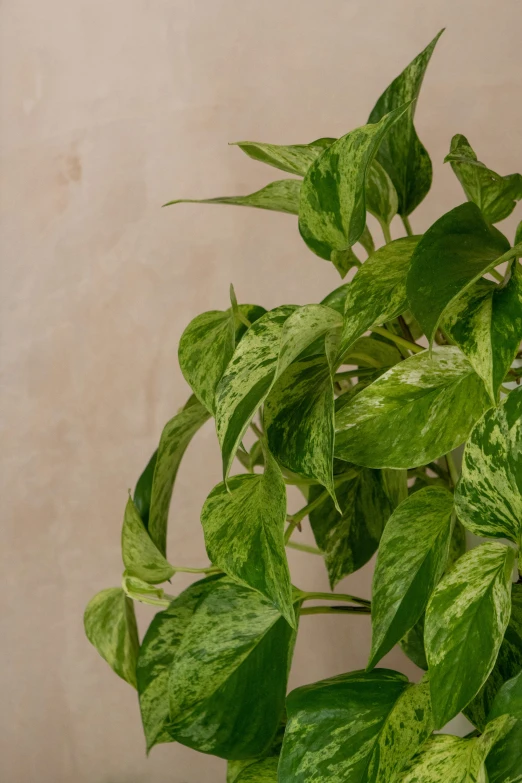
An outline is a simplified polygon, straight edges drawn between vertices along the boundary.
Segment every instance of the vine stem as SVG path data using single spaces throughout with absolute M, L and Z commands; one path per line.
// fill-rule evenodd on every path
M 495 269 L 490 269 L 489 273 L 497 282 L 502 283 L 504 280 L 504 276 Z
M 207 574 L 220 573 L 222 570 L 214 566 L 210 566 L 205 568 L 198 568 L 188 567 L 174 566 L 173 564 L 172 568 L 174 568 L 176 572 L 187 573 L 200 574 L 202 573 Z
M 447 465 L 453 487 L 456 487 L 459 479 L 459 474 L 456 466 L 451 452 L 448 452 L 445 456 L 446 461 Z
M 284 536 L 285 543 L 287 545 L 294 530 L 309 513 L 318 507 L 330 497 L 329 490 L 324 490 L 318 497 L 293 514 L 286 516 L 289 523 Z M 357 471 L 351 470 L 334 478 L 334 488 L 349 480 L 357 475 Z
M 305 607 L 299 612 L 300 616 L 318 614 L 362 614 L 367 615 L 371 614 L 370 609 L 364 606 L 316 606 L 312 607 Z
M 378 334 L 403 347 L 415 353 L 423 352 L 425 348 L 396 335 L 382 327 L 375 326 L 370 329 L 371 332 Z
M 405 229 L 408 236 L 413 236 L 413 232 L 408 216 L 401 216 L 402 221 Z
M 385 242 L 385 244 L 391 243 L 392 239 L 392 238 L 389 225 L 387 223 L 383 222 L 382 221 L 381 226 Z
M 310 600 L 338 600 L 344 602 L 360 604 L 361 606 L 370 607 L 371 603 L 369 600 L 348 594 L 328 592 L 313 592 L 299 591 L 301 600 L 305 601 Z
M 286 546 L 295 550 L 317 555 L 323 556 L 323 552 L 319 548 L 312 546 L 292 541 L 288 541 Z

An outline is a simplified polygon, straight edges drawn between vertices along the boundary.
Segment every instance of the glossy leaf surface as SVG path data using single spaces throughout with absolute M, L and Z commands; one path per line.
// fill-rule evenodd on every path
M 334 142 L 335 138 L 322 138 L 308 144 L 286 145 L 278 145 L 247 141 L 243 141 L 235 143 L 243 152 L 253 159 L 271 166 L 283 171 L 300 176 L 304 176 L 310 166 L 324 150 Z
M 283 179 L 271 183 L 259 190 L 249 195 L 241 196 L 220 197 L 208 199 L 179 199 L 168 202 L 163 206 L 167 206 L 182 203 L 219 204 L 252 207 L 297 215 L 299 211 L 299 205 L 301 186 L 301 181 L 296 179 Z
M 121 588 L 108 588 L 97 593 L 91 600 L 86 608 L 84 616 L 84 626 L 87 637 L 100 654 L 118 675 L 134 687 L 136 687 L 136 664 L 139 646 L 138 634 L 133 604 L 126 596 Z
M 139 514 L 146 528 L 148 527 L 152 488 L 153 477 L 157 456 L 157 450 L 155 450 L 145 468 L 137 481 L 133 499 Z
M 134 502 L 129 498 L 125 510 L 122 532 L 122 556 L 127 574 L 138 578 L 148 583 L 157 584 L 168 580 L 176 571 L 168 562 L 158 549 L 150 537 L 144 525 Z
M 374 158 L 368 172 L 366 182 L 366 206 L 368 211 L 378 219 L 381 224 L 388 227 L 398 210 L 398 196 L 392 181 L 383 166 Z

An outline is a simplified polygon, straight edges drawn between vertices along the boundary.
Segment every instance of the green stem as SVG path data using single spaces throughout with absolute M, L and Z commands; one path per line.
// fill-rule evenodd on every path
M 302 609 L 299 614 L 302 616 L 304 615 L 323 614 L 362 614 L 367 615 L 371 614 L 370 609 L 364 606 L 316 606 L 312 607 L 306 607 Z
M 371 607 L 371 601 L 351 595 L 342 593 L 324 592 L 311 592 L 299 591 L 301 600 L 305 601 L 308 600 L 338 600 L 343 602 L 354 603 L 367 607 Z
M 383 232 L 385 243 L 386 244 L 390 243 L 392 240 L 392 238 L 389 225 L 382 221 L 381 226 Z
M 401 216 L 402 221 L 405 229 L 408 236 L 412 236 L 413 232 L 408 216 Z
M 323 556 L 323 552 L 318 548 L 310 545 L 302 544 L 292 541 L 288 541 L 286 545 L 290 548 L 300 551 L 312 554 L 317 555 Z
M 451 452 L 448 452 L 445 456 L 451 480 L 453 487 L 456 487 L 459 479 L 459 474 Z
M 494 279 L 501 283 L 504 281 L 504 276 L 495 269 L 490 269 L 489 273 Z
M 371 327 L 370 331 L 385 337 L 399 346 L 402 346 L 415 353 L 419 353 L 425 350 L 423 347 L 404 339 L 382 327 Z
M 206 574 L 220 573 L 222 569 L 219 569 L 214 566 L 210 566 L 206 568 L 197 568 L 176 566 L 172 566 L 175 570 L 175 572 L 199 574 L 203 573 Z
M 264 434 L 261 430 L 255 423 L 256 422 L 252 422 L 251 421 L 250 426 L 254 433 L 256 434 L 259 439 L 263 439 L 264 438 Z

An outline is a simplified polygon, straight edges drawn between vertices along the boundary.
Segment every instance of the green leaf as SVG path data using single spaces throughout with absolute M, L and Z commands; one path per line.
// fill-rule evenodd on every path
M 486 273 L 500 263 L 513 257 L 514 252 L 504 236 L 495 228 L 487 223 L 476 204 L 469 202 L 455 208 L 438 219 L 421 238 L 413 254 L 407 281 L 407 293 L 411 309 L 432 345 L 437 329 L 448 307 Z
M 402 674 L 381 668 L 371 673 L 356 672 L 342 675 L 294 690 L 287 699 L 288 720 L 279 767 L 279 783 L 318 783 L 326 780 L 330 783 L 384 783 L 408 761 L 432 730 L 427 682 L 413 687 Z
M 402 360 L 402 356 L 396 347 L 390 343 L 377 337 L 361 337 L 353 343 L 351 347 L 343 357 L 343 363 L 346 365 L 355 365 L 365 368 L 388 369 Z
M 180 463 L 185 451 L 194 435 L 209 418 L 209 414 L 195 397 L 191 397 L 185 406 L 165 426 L 162 432 L 158 449 L 152 485 L 148 530 L 150 537 L 162 555 L 166 556 L 166 542 L 169 507 L 175 480 Z
M 516 719 L 513 726 L 492 749 L 488 756 L 486 765 L 489 777 L 489 783 L 520 783 L 522 777 L 522 671 L 514 678 L 505 683 L 497 694 L 491 711 L 489 715 L 489 721 L 494 720 L 503 715 L 509 715 Z
M 360 268 L 347 286 L 345 305 L 344 322 L 339 351 L 341 356 L 372 326 L 388 321 L 404 312 L 408 306 L 406 294 L 406 279 L 412 256 L 419 240 L 419 237 L 406 237 L 394 241 L 378 249 Z
M 447 490 L 437 487 L 427 487 L 410 496 L 394 511 L 385 528 L 379 549 L 373 582 L 372 601 L 372 646 L 368 668 L 372 668 L 412 628 L 422 615 L 432 592 L 445 571 L 451 538 L 452 526 L 453 496 Z
M 498 408 L 488 410 L 475 426 L 466 445 L 463 458 L 462 475 L 456 490 L 456 507 L 459 517 L 466 528 L 477 535 L 493 537 L 506 537 L 520 545 L 522 536 L 522 386 L 508 394 Z
M 483 730 L 496 695 L 504 683 L 522 671 L 522 583 L 516 583 L 512 585 L 511 603 L 511 615 L 495 665 L 490 675 L 477 695 L 464 711 L 465 715 L 474 725 Z
M 422 670 L 428 669 L 424 644 L 424 638 L 425 616 L 423 614 L 413 627 L 409 629 L 399 643 L 402 650 L 412 662 Z
M 265 454 L 265 472 L 261 474 L 246 474 L 234 476 L 228 480 L 228 487 L 223 483 L 218 484 L 209 495 L 202 509 L 201 517 L 207 552 L 211 562 L 239 583 L 255 589 L 269 600 L 294 628 L 296 624 L 292 600 L 292 591 L 284 541 L 284 526 L 286 518 L 286 488 L 281 472 L 275 460 L 267 450 Z
M 413 122 L 417 102 L 426 69 L 436 44 L 443 31 L 440 31 L 430 44 L 415 58 L 389 86 L 380 97 L 370 115 L 369 122 L 374 123 L 378 121 L 385 115 L 406 103 L 410 104 L 407 111 L 397 122 L 384 139 L 378 151 L 376 158 L 388 174 L 397 192 L 399 204 L 399 214 L 407 216 L 420 204 L 430 189 L 432 178 L 432 165 L 428 154 L 418 138 Z
M 522 273 L 518 264 L 513 269 L 509 280 L 500 286 L 483 278 L 462 295 L 447 309 L 442 324 L 442 328 L 467 356 L 478 375 L 482 378 L 493 402 L 496 403 L 501 384 L 515 357 L 522 338 Z
M 229 759 L 250 758 L 263 755 L 268 751 L 278 729 L 284 706 L 287 678 L 295 637 L 288 623 L 270 603 L 258 593 L 223 578 L 215 582 L 213 588 L 198 604 L 173 656 L 169 675 L 170 717 L 169 732 L 172 738 L 194 749 Z
M 368 171 L 366 182 L 366 206 L 368 211 L 377 218 L 382 226 L 389 227 L 392 220 L 398 211 L 398 196 L 392 181 L 386 171 L 376 158 L 374 159 Z
M 277 783 L 278 778 L 277 774 L 278 770 L 278 757 L 269 757 L 248 766 L 235 780 L 235 783 Z
M 224 476 L 228 475 L 233 459 L 250 421 L 266 398 L 274 382 L 301 353 L 318 338 L 341 326 L 342 320 L 336 311 L 321 305 L 309 305 L 302 307 L 288 305 L 277 308 L 264 315 L 248 329 L 238 346 L 218 386 L 216 394 L 216 427 L 222 451 Z
M 136 664 L 139 646 L 138 634 L 133 604 L 126 596 L 121 588 L 110 588 L 101 591 L 94 596 L 87 606 L 84 615 L 84 625 L 87 638 L 116 673 L 116 674 L 136 688 Z
M 465 136 L 457 134 L 452 138 L 450 152 L 446 157 L 444 162 L 450 162 L 453 170 L 461 184 L 468 200 L 475 203 L 481 210 L 486 220 L 491 223 L 496 223 L 508 217 L 516 206 L 516 201 L 522 200 L 522 176 L 518 174 L 500 176 L 480 162 Z
M 243 152 L 253 159 L 289 173 L 304 176 L 310 166 L 324 150 L 334 142 L 335 138 L 322 138 L 308 144 L 290 145 L 276 145 L 264 143 L 245 141 L 235 143 Z
M 246 330 L 246 326 L 234 316 L 233 307 L 225 311 L 211 311 L 200 314 L 192 320 L 183 333 L 179 343 L 178 358 L 182 373 L 197 397 L 210 413 L 215 414 L 215 394 L 217 386 L 234 352 L 235 346 Z M 239 305 L 239 311 L 251 324 L 266 313 L 265 309 L 255 305 Z
M 175 569 L 171 566 L 158 549 L 150 537 L 144 525 L 134 502 L 129 498 L 126 506 L 122 531 L 122 556 L 127 573 L 149 583 L 155 584 L 167 581 L 175 573 Z
M 369 561 L 377 549 L 385 525 L 391 513 L 392 508 L 386 493 L 381 472 L 362 469 L 352 478 L 342 483 L 336 490 L 338 502 L 343 512 L 339 513 L 332 500 L 328 499 L 309 515 L 310 523 L 318 546 L 323 552 L 332 590 L 342 578 L 359 569 Z M 318 487 L 311 487 L 309 495 L 310 502 L 317 498 L 321 491 Z
M 397 779 L 397 783 L 488 783 L 484 763 L 494 744 L 509 730 L 510 719 L 505 716 L 491 723 L 482 736 L 469 739 L 463 739 L 449 735 L 441 735 L 430 738 L 417 756 L 415 756 L 402 775 Z
M 335 454 L 338 458 L 360 465 L 376 468 L 410 468 L 427 464 L 452 450 L 465 441 L 475 422 L 488 406 L 488 397 L 482 382 L 458 347 L 445 346 L 436 349 L 431 357 L 427 351 L 412 356 L 390 369 L 336 412 L 336 437 Z
M 365 192 L 367 171 L 383 138 L 390 128 L 406 111 L 407 107 L 401 106 L 385 116 L 378 123 L 357 128 L 335 142 L 323 152 L 307 171 L 303 183 L 299 207 L 299 230 L 308 247 L 321 258 L 332 260 L 333 253 L 346 251 L 357 242 L 364 230 L 366 222 L 366 211 Z
M 298 215 L 299 211 L 300 192 L 302 183 L 296 179 L 284 179 L 270 183 L 260 190 L 248 195 L 242 196 L 220 197 L 208 199 L 179 199 L 168 202 L 162 206 L 167 206 L 182 203 L 222 204 L 251 207 Z
M 284 714 L 281 724 L 266 757 L 242 760 L 229 760 L 227 766 L 227 778 L 226 783 L 238 783 L 242 774 L 246 772 L 250 767 L 254 767 L 254 771 L 258 774 L 267 773 L 273 768 L 269 764 L 263 765 L 263 762 L 268 762 L 269 757 L 277 772 L 277 767 L 286 725 L 286 714 Z M 273 782 L 277 783 L 277 774 Z
M 492 670 L 508 624 L 511 608 L 511 578 L 514 561 L 514 550 L 500 543 L 489 542 L 465 554 L 436 587 L 429 602 L 426 615 L 425 642 L 431 682 L 432 703 L 436 727 L 441 728 L 470 702 L 482 686 Z
M 148 527 L 152 488 L 153 477 L 157 456 L 157 449 L 152 455 L 148 463 L 139 478 L 135 488 L 134 497 L 134 502 L 145 527 Z
M 335 497 L 333 476 L 334 424 L 334 396 L 331 369 L 325 356 L 314 356 L 291 364 L 276 382 L 265 402 L 263 418 L 270 450 L 282 465 L 300 475 L 319 482 Z
M 514 244 L 515 246 L 522 245 L 522 221 L 520 221 L 518 225 L 516 230 Z M 518 256 L 522 255 L 522 252 L 519 252 Z

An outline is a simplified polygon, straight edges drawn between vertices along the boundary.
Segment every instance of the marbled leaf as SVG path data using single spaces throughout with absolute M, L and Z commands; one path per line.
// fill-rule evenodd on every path
M 393 513 L 386 526 L 380 543 L 373 583 L 372 598 L 372 646 L 368 668 L 372 668 L 412 628 L 422 615 L 432 592 L 445 571 L 451 538 L 452 526 L 453 496 L 447 490 L 437 487 L 426 487 L 407 498 Z
M 381 226 L 388 227 L 398 211 L 398 199 L 397 192 L 389 175 L 377 159 L 374 159 L 368 171 L 366 182 L 366 206 L 368 211 L 380 222 Z
M 491 409 L 477 422 L 465 447 L 461 479 L 456 489 L 456 508 L 459 517 L 467 529 L 480 536 L 505 537 L 520 545 L 522 534 L 522 386 L 511 392 L 500 404 L 498 408 Z
M 108 588 L 97 593 L 87 605 L 84 616 L 84 625 L 87 638 L 111 667 L 115 673 L 136 688 L 136 664 L 139 646 L 138 634 L 133 603 L 124 593 L 123 588 Z
M 333 254 L 345 251 L 353 246 L 360 238 L 366 223 L 366 206 L 365 195 L 367 171 L 383 138 L 392 126 L 409 107 L 401 106 L 380 119 L 377 123 L 357 128 L 335 142 L 322 153 L 307 171 L 303 182 L 299 207 L 299 230 L 308 247 L 321 258 L 332 260 Z
M 431 685 L 432 702 L 436 728 L 441 728 L 468 704 L 478 692 L 493 669 L 509 620 L 511 609 L 511 579 L 515 554 L 512 548 L 496 542 L 489 542 L 466 553 L 436 587 L 430 599 L 426 613 L 425 642 Z
M 426 671 L 428 668 L 424 644 L 424 636 L 425 616 L 423 614 L 412 628 L 409 629 L 399 643 L 402 650 L 413 663 L 421 669 Z
M 247 141 L 243 141 L 234 143 L 247 155 L 255 160 L 289 173 L 304 176 L 310 166 L 324 150 L 332 144 L 336 139 L 332 138 L 322 138 L 308 144 L 286 145 L 278 145 Z
M 428 154 L 418 137 L 413 124 L 415 109 L 426 69 L 438 40 L 443 30 L 433 40 L 394 80 L 380 97 L 370 115 L 369 122 L 374 124 L 389 112 L 407 103 L 409 107 L 407 111 L 396 123 L 384 138 L 378 151 L 376 158 L 388 174 L 397 192 L 399 205 L 398 210 L 401 215 L 407 216 L 420 204 L 430 189 L 432 178 L 432 165 Z
M 184 453 L 194 435 L 209 418 L 209 413 L 193 395 L 184 407 L 165 426 L 162 432 L 158 449 L 152 485 L 148 529 L 150 537 L 162 555 L 166 556 L 166 543 L 169 507 L 175 480 L 180 463 Z
M 229 478 L 227 487 L 224 483 L 218 484 L 209 495 L 202 509 L 201 517 L 207 552 L 211 562 L 236 581 L 253 589 L 265 596 L 294 628 L 296 623 L 292 602 L 292 591 L 284 541 L 284 528 L 286 516 L 286 488 L 281 472 L 274 458 L 266 451 L 265 456 L 265 471 L 261 474 L 242 474 Z
M 522 671 L 514 678 L 505 683 L 497 694 L 490 713 L 488 717 L 489 721 L 494 720 L 503 715 L 508 715 L 516 719 L 512 728 L 495 744 L 487 758 L 486 765 L 490 783 L 521 783 L 522 779 Z
M 503 220 L 511 214 L 517 202 L 522 199 L 522 176 L 518 174 L 500 176 L 480 162 L 465 136 L 457 134 L 451 139 L 450 153 L 445 157 L 445 162 L 450 162 L 453 170 L 461 184 L 468 200 L 474 202 L 480 209 L 488 222 L 495 223 Z
M 488 398 L 484 385 L 460 350 L 452 345 L 436 349 L 431 357 L 427 351 L 410 357 L 392 368 L 336 411 L 336 437 L 335 454 L 338 458 L 360 465 L 376 468 L 410 468 L 426 464 L 452 450 L 465 441 L 474 424 L 488 406 Z
M 240 774 L 235 780 L 235 783 L 277 783 L 278 777 L 278 757 L 268 757 L 249 766 L 244 770 Z
M 146 529 L 148 525 L 152 490 L 152 485 L 157 456 L 157 450 L 155 450 L 145 468 L 137 481 L 133 497 L 136 507 Z
M 411 310 L 423 329 L 431 344 L 447 308 L 486 273 L 500 263 L 513 257 L 514 253 L 505 237 L 494 227 L 486 222 L 480 210 L 474 203 L 468 202 L 455 208 L 441 217 L 428 229 L 418 243 L 413 254 L 407 280 L 407 293 Z
M 144 525 L 134 502 L 129 498 L 125 510 L 121 539 L 123 560 L 127 574 L 138 578 L 146 582 L 154 584 L 165 582 L 173 576 L 175 570 L 168 562 L 152 540 Z
M 299 211 L 300 194 L 302 182 L 296 179 L 283 179 L 271 183 L 259 190 L 249 195 L 241 196 L 220 197 L 208 199 L 179 199 L 168 202 L 162 206 L 166 206 L 183 203 L 220 204 L 251 207 L 298 215 Z

